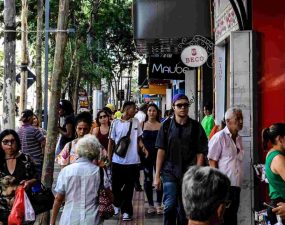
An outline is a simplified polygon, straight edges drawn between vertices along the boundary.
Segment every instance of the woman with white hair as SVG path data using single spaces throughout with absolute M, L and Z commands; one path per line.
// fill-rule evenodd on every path
M 223 223 L 223 215 L 226 208 L 229 207 L 230 202 L 228 200 L 230 188 L 230 182 L 229 178 L 218 170 L 213 168 L 207 167 L 192 166 L 185 174 L 183 179 L 182 190 L 182 195 L 183 203 L 186 215 L 188 219 L 188 225 L 215 225 Z
M 100 168 L 91 162 L 98 159 L 100 152 L 101 145 L 95 136 L 90 134 L 88 134 L 78 140 L 76 148 L 79 157 L 74 164 L 64 167 L 59 174 L 55 190 L 56 194 L 52 212 L 50 224 L 55 225 L 56 220 L 61 204 L 65 201 L 63 212 L 60 219 L 59 225 L 98 225 L 103 223 L 98 214 L 98 203 L 97 199 L 100 182 Z M 105 179 L 104 186 L 106 187 L 108 182 Z

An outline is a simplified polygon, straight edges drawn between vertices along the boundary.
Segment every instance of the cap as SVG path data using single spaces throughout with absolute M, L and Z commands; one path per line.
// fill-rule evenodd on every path
M 105 107 L 108 107 L 113 113 L 115 110 L 115 109 L 113 105 L 109 103 L 105 105 L 107 106 Z
M 177 100 L 184 99 L 186 99 L 189 103 L 189 101 L 188 97 L 184 94 L 177 94 L 173 97 L 172 101 L 173 105 Z
M 18 121 L 23 121 L 28 118 L 34 115 L 33 111 L 28 109 L 27 109 L 23 111 L 22 111 L 20 120 Z

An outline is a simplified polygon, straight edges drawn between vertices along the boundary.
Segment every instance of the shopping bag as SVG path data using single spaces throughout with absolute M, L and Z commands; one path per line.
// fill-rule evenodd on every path
M 8 218 L 8 225 L 21 225 L 23 220 L 25 216 L 24 199 L 24 197 L 25 191 L 23 186 L 19 186 L 16 191 L 15 196 L 15 200 L 11 210 L 10 214 Z
M 29 199 L 27 194 L 26 193 L 25 191 L 24 195 L 24 199 L 25 215 L 25 221 L 34 221 L 35 219 L 35 212 Z

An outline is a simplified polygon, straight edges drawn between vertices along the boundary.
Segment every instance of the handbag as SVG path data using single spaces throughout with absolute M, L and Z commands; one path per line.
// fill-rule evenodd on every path
M 132 122 L 131 120 L 128 132 L 126 136 L 121 137 L 117 144 L 115 146 L 115 150 L 114 152 L 119 156 L 123 158 L 125 158 L 125 157 L 127 153 L 128 147 L 130 143 L 130 137 L 132 126 Z
M 100 183 L 98 191 L 99 207 L 99 216 L 103 219 L 107 219 L 111 218 L 114 214 L 113 199 L 113 195 L 111 190 L 109 189 L 111 188 L 105 188 L 104 185 L 104 171 L 102 167 L 100 167 Z
M 43 184 L 40 184 L 40 189 L 36 192 L 32 192 L 32 193 L 28 195 L 36 215 L 51 210 L 53 206 L 54 200 L 54 196 L 50 188 L 46 188 Z
M 25 190 L 23 186 L 19 186 L 16 191 L 15 196 L 15 200 L 12 207 L 10 214 L 8 218 L 8 225 L 21 225 L 24 219 L 25 215 L 24 198 Z

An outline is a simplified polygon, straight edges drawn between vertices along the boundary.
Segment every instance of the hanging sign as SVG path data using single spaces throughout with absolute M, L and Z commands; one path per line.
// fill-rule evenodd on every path
M 181 55 L 181 59 L 183 63 L 187 66 L 192 67 L 198 67 L 202 65 L 207 61 L 208 57 L 207 51 L 202 47 L 198 45 L 193 45 L 188 47 L 187 47 L 182 51 Z

